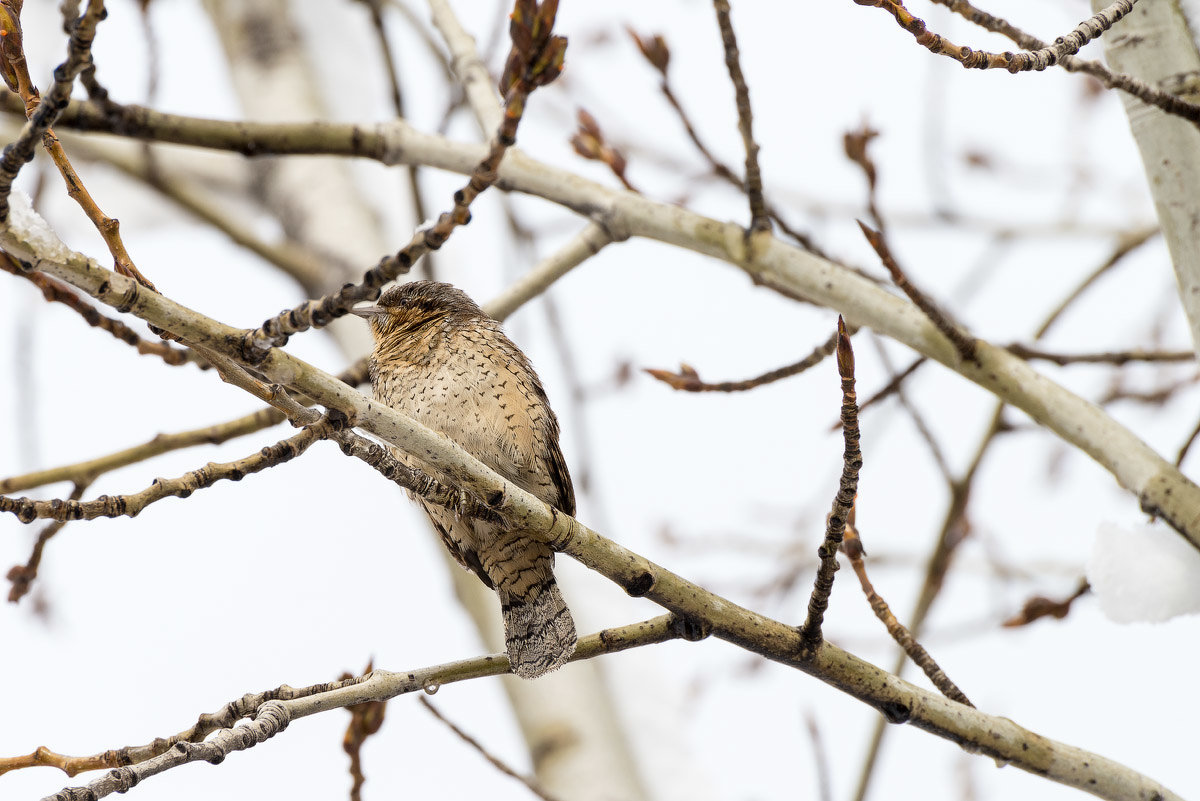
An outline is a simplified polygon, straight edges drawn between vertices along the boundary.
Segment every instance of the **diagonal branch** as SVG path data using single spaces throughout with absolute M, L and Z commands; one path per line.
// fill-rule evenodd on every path
M 102 517 L 135 517 L 151 504 L 168 497 L 186 498 L 198 490 L 210 488 L 221 480 L 239 481 L 244 477 L 287 462 L 301 455 L 318 439 L 329 438 L 338 427 L 345 424 L 335 416 L 321 419 L 294 436 L 276 443 L 242 459 L 226 463 L 211 463 L 173 479 L 157 479 L 147 488 L 131 495 L 103 495 L 91 501 L 81 501 L 73 497 L 67 500 L 55 499 L 46 501 L 0 495 L 0 512 L 13 513 L 21 522 L 29 523 L 36 519 L 49 519 L 62 522 L 73 520 L 90 520 Z
M 543 801 L 558 801 L 557 797 L 549 793 L 539 785 L 535 778 L 525 776 L 520 774 L 486 749 L 482 744 L 443 715 L 427 698 L 421 697 L 419 701 L 431 714 L 448 728 L 465 743 L 481 755 L 500 772 L 520 782 L 532 793 Z
M 856 4 L 882 8 L 890 12 L 902 28 L 914 36 L 917 43 L 935 54 L 953 58 L 969 69 L 1004 69 L 1012 73 L 1044 70 L 1066 56 L 1074 56 L 1085 44 L 1099 37 L 1132 10 L 1137 0 L 1118 0 L 1081 23 L 1067 35 L 1057 38 L 1053 45 L 1024 53 L 976 51 L 970 48 L 956 45 L 938 34 L 929 32 L 924 21 L 912 15 L 904 6 L 902 0 L 853 0 Z
M 122 321 L 102 315 L 95 307 L 84 301 L 67 285 L 41 273 L 23 270 L 5 254 L 0 254 L 0 269 L 26 279 L 38 287 L 46 301 L 61 303 L 79 314 L 88 325 L 107 332 L 117 339 L 135 348 L 139 354 L 157 356 L 168 365 L 179 366 L 189 363 L 196 363 L 203 369 L 207 369 L 207 365 L 197 358 L 193 352 L 175 347 L 168 342 L 145 340 Z
M 71 776 L 89 770 L 117 768 L 83 787 L 64 788 L 51 799 L 102 798 L 114 792 L 123 792 L 140 781 L 183 763 L 206 759 L 214 752 L 197 750 L 193 746 L 238 729 L 238 721 L 259 716 L 267 710 L 284 722 L 338 708 L 393 698 L 406 693 L 433 691 L 445 685 L 509 672 L 507 655 L 497 654 L 403 672 L 376 670 L 364 676 L 299 688 L 284 685 L 269 691 L 248 694 L 230 702 L 214 713 L 202 714 L 194 725 L 170 737 L 158 738 L 146 745 L 130 746 L 84 757 L 65 756 L 43 747 L 26 756 L 0 759 L 0 773 L 41 765 L 55 766 Z M 664 615 L 644 621 L 609 629 L 581 638 L 570 661 L 578 661 L 676 639 L 697 640 L 700 633 L 673 615 Z M 275 725 L 270 736 L 282 730 L 283 725 Z
M 452 210 L 442 213 L 433 225 L 418 232 L 410 242 L 395 255 L 384 258 L 377 266 L 366 272 L 358 284 L 349 284 L 322 298 L 308 301 L 265 321 L 260 328 L 244 336 L 241 357 L 253 364 L 271 349 L 285 345 L 290 335 L 329 324 L 332 320 L 345 315 L 354 304 L 378 298 L 382 287 L 408 271 L 423 256 L 440 248 L 455 229 L 471 222 L 470 208 L 475 199 L 498 180 L 498 168 L 508 149 L 512 146 L 530 93 L 553 81 L 561 72 L 567 39 L 552 34 L 557 2 L 544 2 L 539 6 L 532 0 L 516 0 L 510 30 L 513 43 L 501 80 L 501 88 L 505 94 L 504 114 L 490 142 L 487 154 L 475 166 L 466 185 L 455 192 Z
M 1062 55 L 1056 62 L 1069 72 L 1083 72 L 1099 80 L 1107 87 L 1121 90 L 1170 114 L 1195 122 L 1200 122 L 1200 106 L 1142 80 L 1125 73 L 1114 72 L 1100 62 L 1083 59 L 1073 55 Z M 1026 50 L 1038 50 L 1049 47 L 1045 42 L 1013 25 L 1006 20 L 983 11 L 965 0 L 931 0 L 989 31 L 1001 34 Z
M 1172 801 L 1178 797 L 1154 781 L 1110 760 L 1039 736 L 1014 723 L 967 708 L 897 678 L 827 642 L 806 653 L 798 630 L 726 600 L 614 543 L 500 476 L 451 441 L 387 406 L 380 405 L 336 379 L 279 349 L 272 349 L 254 368 L 265 380 L 290 387 L 330 409 L 337 409 L 357 424 L 407 453 L 420 453 L 424 462 L 448 475 L 468 493 L 485 501 L 498 515 L 611 580 L 635 597 L 646 597 L 678 616 L 693 632 L 709 632 L 740 647 L 809 674 L 877 709 L 894 723 L 907 723 L 1059 782 L 1111 799 L 1143 798 L 1155 792 Z M 0 246 L 109 304 L 120 306 L 188 341 L 235 359 L 239 356 L 239 331 L 186 308 L 68 250 L 64 245 L 40 240 L 36 246 L 16 233 L 34 220 L 24 208 L 0 229 Z M 348 701 L 340 691 L 296 703 L 308 715 Z M 983 353 L 985 366 L 993 356 L 989 349 Z M 122 776 L 117 788 L 136 776 Z M 376 697 L 353 697 L 354 703 Z
M 912 284 L 892 255 L 882 234 L 859 221 L 859 227 L 897 285 L 909 298 L 934 324 L 941 333 L 953 344 L 962 360 L 978 362 L 975 350 L 975 341 L 957 325 L 948 319 L 944 313 L 920 290 Z
M 1200 489 L 1173 465 L 1101 409 L 1033 370 L 1026 362 L 983 340 L 975 340 L 976 361 L 964 360 L 941 332 L 912 304 L 843 267 L 769 236 L 747 250 L 743 228 L 623 191 L 617 191 L 514 152 L 501 167 L 499 185 L 549 199 L 594 220 L 618 237 L 643 237 L 667 243 L 732 263 L 759 283 L 789 297 L 798 297 L 840 311 L 851 326 L 869 327 L 937 361 L 1021 410 L 1094 459 L 1135 495 L 1144 510 L 1158 515 L 1200 549 L 1200 522 L 1193 511 L 1200 506 Z M 181 117 L 125 106 L 118 130 L 126 134 L 248 153 L 319 153 L 364 156 L 390 163 L 414 161 L 468 174 L 479 160 L 480 149 L 416 131 L 400 122 L 368 130 L 352 125 L 305 125 L 234 123 Z M 45 259 L 58 265 L 45 269 L 117 307 L 150 305 L 151 300 L 63 246 L 32 247 L 9 228 L 0 228 L 0 246 L 29 263 Z M 107 131 L 113 123 L 83 105 L 71 119 Z M 17 232 L 44 224 L 29 210 L 16 225 Z M 243 336 L 246 332 L 227 328 L 226 335 Z
M 68 58 L 55 69 L 51 88 L 31 112 L 28 120 L 17 140 L 10 144 L 0 157 L 0 222 L 8 217 L 9 206 L 8 200 L 14 182 L 21 168 L 33 158 L 38 143 L 68 105 L 75 78 L 91 61 L 91 48 L 98 23 L 105 13 L 103 0 L 89 0 L 87 11 L 69 27 Z M 4 32 L 0 48 L 3 76 L 10 89 L 24 96 L 32 96 L 36 91 L 30 81 L 23 51 L 19 20 L 20 4 L 4 3 L 0 5 L 0 27 Z
M 917 640 L 910 630 L 900 623 L 886 602 L 876 591 L 868 577 L 864 562 L 865 552 L 857 532 L 852 525 L 847 528 L 843 547 L 860 582 L 861 588 L 877 618 L 884 623 L 889 634 L 893 639 L 946 697 L 968 706 L 974 706 L 960 689 L 949 678 L 928 652 Z

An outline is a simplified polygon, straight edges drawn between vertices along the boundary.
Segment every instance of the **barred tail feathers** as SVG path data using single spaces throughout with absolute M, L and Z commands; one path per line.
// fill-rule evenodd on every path
M 518 676 L 525 679 L 537 678 L 562 666 L 574 652 L 577 637 L 574 622 L 553 576 L 546 580 L 529 586 L 519 596 L 503 587 L 499 587 L 507 650 L 512 670 Z

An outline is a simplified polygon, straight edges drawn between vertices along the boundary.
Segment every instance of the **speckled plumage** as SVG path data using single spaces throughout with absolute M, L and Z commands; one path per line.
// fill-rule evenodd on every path
M 470 298 L 449 284 L 416 280 L 387 290 L 372 310 L 355 310 L 370 322 L 376 345 L 369 364 L 374 397 L 449 437 L 502 476 L 567 514 L 576 512 L 572 483 L 558 444 L 559 427 L 537 375 L 522 352 Z M 540 541 L 490 522 L 458 517 L 452 511 L 419 500 L 452 555 L 499 594 L 505 626 L 507 649 L 514 674 L 531 679 L 560 667 L 575 650 L 575 626 L 553 576 L 553 551 Z M 438 470 L 396 450 L 394 456 L 441 481 L 447 480 Z

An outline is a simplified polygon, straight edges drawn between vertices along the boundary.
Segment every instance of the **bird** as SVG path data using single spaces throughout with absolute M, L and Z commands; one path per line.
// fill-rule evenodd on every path
M 353 307 L 352 312 L 368 321 L 375 344 L 368 365 L 374 398 L 451 439 L 497 473 L 561 512 L 574 517 L 575 499 L 571 478 L 559 444 L 559 425 L 540 380 L 525 354 L 504 334 L 499 323 L 486 314 L 467 294 L 449 283 L 420 280 L 387 288 L 374 305 Z M 554 553 L 550 546 L 523 530 L 492 521 L 460 516 L 454 511 L 416 497 L 451 554 L 499 596 L 511 669 L 519 678 L 534 679 L 561 667 L 573 654 L 577 638 L 574 622 L 553 574 Z M 449 477 L 416 456 L 391 448 L 399 461 L 453 487 Z

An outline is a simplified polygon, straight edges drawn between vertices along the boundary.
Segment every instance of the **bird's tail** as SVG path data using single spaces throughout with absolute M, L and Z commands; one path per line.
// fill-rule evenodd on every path
M 519 595 L 501 586 L 499 590 L 505 629 L 506 645 L 512 671 L 521 678 L 533 679 L 561 667 L 574 652 L 577 637 L 574 622 L 552 575 L 544 581 L 530 585 Z

